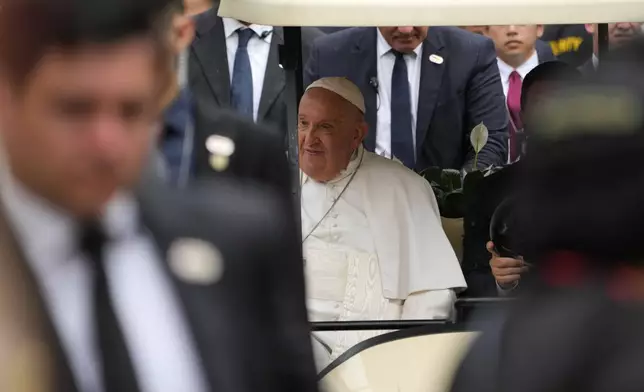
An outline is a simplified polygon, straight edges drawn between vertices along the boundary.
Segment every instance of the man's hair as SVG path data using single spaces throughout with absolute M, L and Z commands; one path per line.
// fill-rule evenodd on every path
M 582 76 L 580 72 L 574 67 L 564 62 L 555 60 L 556 61 L 548 61 L 540 64 L 527 74 L 522 83 L 521 100 L 521 107 L 524 108 L 526 107 L 527 98 L 530 93 L 531 87 L 536 83 L 545 82 L 558 84 L 562 87 L 576 82 L 580 80 Z
M 54 48 L 69 50 L 87 44 L 110 44 L 134 37 L 149 35 L 159 46 L 163 44 L 162 31 L 159 21 L 161 14 L 172 0 L 0 0 L 0 71 L 13 85 L 20 86 L 30 74 L 48 51 Z

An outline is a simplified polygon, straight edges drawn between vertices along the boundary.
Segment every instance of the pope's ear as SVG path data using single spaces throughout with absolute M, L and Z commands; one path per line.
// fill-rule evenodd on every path
M 358 135 L 360 142 L 361 142 L 365 139 L 368 133 L 368 123 L 367 125 L 366 121 L 361 121 L 357 128 L 358 132 L 357 131 Z

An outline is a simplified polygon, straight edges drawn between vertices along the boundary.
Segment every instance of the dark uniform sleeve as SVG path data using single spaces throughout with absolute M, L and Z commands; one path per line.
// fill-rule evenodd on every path
M 487 144 L 479 154 L 477 164 L 478 168 L 485 168 L 491 165 L 503 165 L 507 159 L 507 135 L 508 119 L 503 90 L 498 69 L 494 45 L 491 40 L 487 40 L 479 45 L 478 60 L 467 88 L 467 115 L 470 130 L 481 122 L 485 124 L 489 132 L 489 136 Z M 469 142 L 469 134 L 466 141 L 469 148 L 464 169 L 468 170 L 473 167 L 475 153 Z

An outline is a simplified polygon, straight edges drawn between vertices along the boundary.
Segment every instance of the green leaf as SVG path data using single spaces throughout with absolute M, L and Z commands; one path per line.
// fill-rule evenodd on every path
M 478 154 L 484 147 L 487 143 L 488 139 L 488 130 L 486 126 L 481 122 L 480 124 L 474 127 L 470 135 L 470 141 L 473 148 L 475 152 L 475 156 L 473 166 L 473 170 L 478 170 Z
M 470 135 L 470 141 L 472 146 L 474 150 L 477 155 L 484 147 L 488 141 L 488 130 L 486 126 L 482 123 L 481 123 L 474 127 Z

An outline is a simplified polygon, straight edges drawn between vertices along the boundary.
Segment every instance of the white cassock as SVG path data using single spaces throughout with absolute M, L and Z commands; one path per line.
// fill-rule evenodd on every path
M 399 163 L 366 151 L 361 147 L 354 156 L 346 169 L 335 179 L 326 183 L 319 183 L 301 174 L 302 195 L 301 214 L 307 288 L 307 305 L 311 321 L 396 320 L 401 319 L 447 319 L 452 316 L 455 292 L 467 287 L 457 258 L 443 230 L 435 196 L 427 181 Z M 383 331 L 333 332 L 315 333 L 314 345 L 317 363 L 320 370 L 352 346 Z

